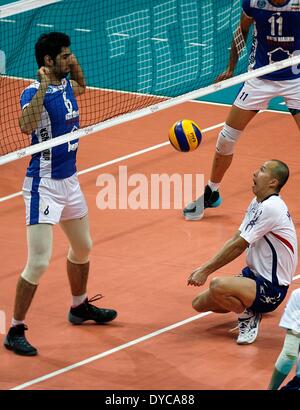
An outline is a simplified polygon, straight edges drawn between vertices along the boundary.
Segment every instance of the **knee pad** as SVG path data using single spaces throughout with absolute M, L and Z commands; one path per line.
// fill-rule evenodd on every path
M 28 282 L 33 285 L 38 285 L 40 278 L 45 271 L 48 267 L 51 256 L 52 248 L 52 226 L 48 224 L 35 224 L 27 227 L 28 249 L 28 258 L 26 266 L 24 270 L 21 274 L 21 277 Z
M 84 264 L 88 262 L 89 262 L 89 257 L 90 251 L 92 247 L 92 242 L 90 239 L 86 242 L 85 246 L 82 246 L 79 250 L 79 248 L 75 250 L 70 247 L 68 253 L 68 257 L 67 257 L 69 261 L 75 264 Z
M 63 222 L 63 228 L 68 237 L 70 246 L 68 253 L 68 259 L 71 263 L 78 264 L 84 264 L 89 262 L 89 256 L 92 246 L 92 240 L 90 236 L 89 225 L 87 216 L 80 219 L 72 220 Z
M 285 338 L 285 339 L 283 348 L 276 362 L 275 366 L 278 371 L 283 374 L 288 374 L 291 369 L 296 361 L 297 360 L 300 341 L 300 337 L 292 334 L 288 332 Z
M 35 258 L 35 260 L 29 262 L 26 266 L 24 270 L 21 274 L 21 277 L 28 282 L 33 285 L 38 285 L 40 279 L 42 275 L 46 270 L 48 268 L 49 262 L 48 258 L 39 256 Z
M 224 155 L 231 155 L 233 154 L 235 145 L 238 139 L 242 132 L 242 131 L 234 129 L 226 124 L 225 124 L 218 137 L 216 146 L 216 150 L 219 154 Z

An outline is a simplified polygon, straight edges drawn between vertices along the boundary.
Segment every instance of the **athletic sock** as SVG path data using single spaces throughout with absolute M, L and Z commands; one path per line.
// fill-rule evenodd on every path
M 208 185 L 212 191 L 212 192 L 217 191 L 220 185 L 220 183 L 214 183 L 209 180 L 208 183 Z
M 72 303 L 73 301 L 72 306 L 73 308 L 78 306 L 82 304 L 86 299 L 87 298 L 87 294 L 85 292 L 83 295 L 77 296 L 72 295 Z
M 24 320 L 22 320 L 20 321 L 13 318 L 11 324 L 12 327 L 14 327 L 21 324 L 24 324 Z

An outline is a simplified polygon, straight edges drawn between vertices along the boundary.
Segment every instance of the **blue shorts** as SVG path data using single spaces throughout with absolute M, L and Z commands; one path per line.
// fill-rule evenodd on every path
M 286 295 L 288 290 L 288 286 L 275 285 L 261 276 L 257 276 L 251 271 L 249 267 L 245 267 L 242 271 L 242 276 L 247 278 L 252 279 L 256 282 L 256 296 L 253 304 L 248 308 L 256 313 L 265 313 L 273 311 L 279 306 L 284 299 Z

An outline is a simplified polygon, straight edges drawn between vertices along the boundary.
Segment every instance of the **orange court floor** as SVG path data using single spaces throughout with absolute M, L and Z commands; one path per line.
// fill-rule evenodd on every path
M 299 190 L 300 180 L 300 145 L 299 132 L 290 115 L 277 112 L 264 112 L 258 115 L 244 133 L 237 146 L 234 160 L 221 186 L 223 202 L 219 209 L 207 210 L 202 221 L 188 222 L 182 217 L 180 209 L 98 209 L 96 199 L 101 187 L 96 185 L 97 177 L 104 173 L 118 177 L 120 166 L 127 166 L 128 175 L 144 174 L 149 182 L 152 174 L 204 174 L 205 182 L 208 179 L 217 136 L 229 110 L 228 106 L 188 102 L 174 107 L 81 139 L 78 157 L 79 180 L 88 203 L 93 246 L 88 291 L 90 297 L 98 293 L 105 295 L 98 305 L 117 309 L 118 319 L 107 325 L 86 324 L 74 327 L 66 321 L 71 300 L 66 271 L 67 242 L 59 227 L 55 227 L 53 253 L 51 264 L 41 281 L 26 321 L 29 328 L 27 339 L 40 350 L 38 356 L 29 358 L 15 355 L 3 347 L 4 334 L 0 334 L 0 389 L 23 389 L 162 390 L 235 390 L 266 389 L 277 357 L 281 349 L 285 333 L 278 325 L 286 301 L 274 312 L 263 317 L 256 342 L 248 346 L 238 346 L 235 341 L 236 335 L 228 331 L 236 325 L 236 314 L 198 314 L 191 308 L 191 301 L 197 293 L 208 286 L 210 278 L 203 288 L 187 287 L 187 279 L 193 269 L 211 257 L 238 228 L 248 204 L 252 198 L 252 173 L 266 160 L 275 158 L 288 162 L 291 178 L 282 192 L 299 234 L 300 224 Z M 0 167 L 0 242 L 1 256 L 0 291 L 0 311 L 6 318 L 6 330 L 10 326 L 16 283 L 26 261 L 27 253 L 24 203 L 20 192 L 28 158 Z M 202 144 L 196 151 L 186 154 L 175 151 L 169 144 L 133 156 L 129 154 L 167 142 L 167 129 L 180 118 L 190 118 L 199 123 L 204 131 Z M 213 275 L 234 275 L 245 265 L 245 254 Z M 292 282 L 289 293 L 300 285 L 299 277 Z

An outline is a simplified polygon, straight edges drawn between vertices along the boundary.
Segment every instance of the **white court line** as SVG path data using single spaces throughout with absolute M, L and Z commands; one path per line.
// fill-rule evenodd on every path
M 83 170 L 78 172 L 78 175 L 82 175 L 105 167 L 125 160 L 144 154 L 163 147 L 168 145 L 171 143 L 168 141 L 165 142 L 160 144 L 158 144 L 148 148 L 143 149 L 127 155 L 123 156 L 117 158 L 106 162 Z M 22 191 L 20 191 L 13 194 L 3 197 L 0 198 L 0 203 L 14 198 L 22 195 Z M 202 130 L 203 134 L 210 131 L 223 126 L 224 122 L 214 125 Z
M 72 370 L 108 356 L 112 354 L 116 353 L 127 348 L 143 342 L 164 333 L 208 315 L 212 313 L 211 311 L 207 312 L 204 312 L 189 318 L 166 327 L 131 341 L 99 354 L 90 357 L 74 364 L 63 368 L 27 382 L 12 388 L 9 390 L 21 390 L 25 388 L 49 379 Z
M 189 101 L 186 102 L 189 102 L 201 104 L 205 104 L 219 106 L 228 107 L 232 107 L 233 104 L 229 103 L 220 103 L 208 101 L 200 100 L 193 100 Z M 287 115 L 291 115 L 290 112 L 287 111 L 277 110 L 270 108 L 266 110 L 262 110 L 258 113 L 275 113 Z
M 207 311 L 209 312 L 204 312 L 163 328 L 121 345 L 109 350 L 93 356 L 53 372 L 49 373 L 45 375 L 31 380 L 20 385 L 14 387 L 9 390 L 21 390 L 33 385 L 55 377 L 67 372 L 75 369 L 118 352 L 150 339 L 174 329 L 209 315 L 213 313 L 212 311 Z M 299 279 L 300 275 L 298 275 L 293 278 L 293 280 Z

